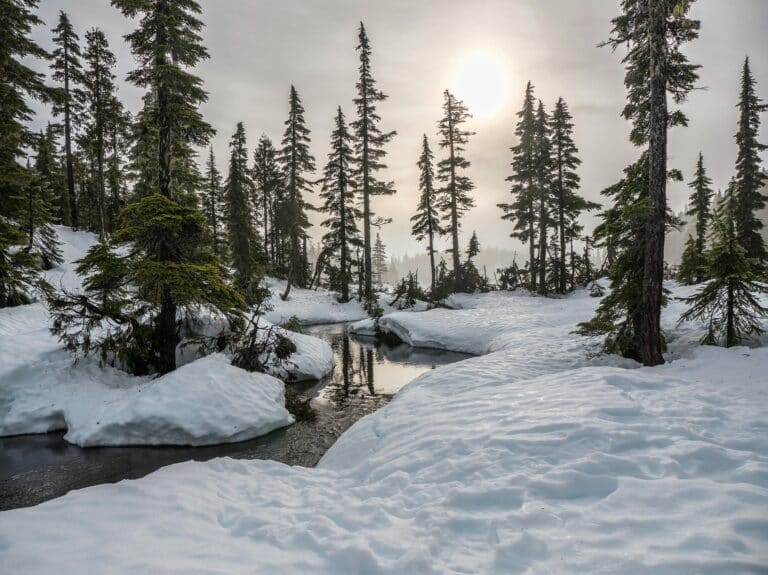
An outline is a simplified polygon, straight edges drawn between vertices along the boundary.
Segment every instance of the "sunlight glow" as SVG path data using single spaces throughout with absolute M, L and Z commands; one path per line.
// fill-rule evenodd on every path
M 491 53 L 478 52 L 462 59 L 458 68 L 454 82 L 454 90 L 456 97 L 464 101 L 473 115 L 478 118 L 484 118 L 497 114 L 508 100 L 509 92 L 509 79 L 500 58 Z

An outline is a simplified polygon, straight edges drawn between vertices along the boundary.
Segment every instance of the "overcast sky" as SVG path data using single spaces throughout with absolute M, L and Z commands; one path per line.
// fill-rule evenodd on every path
M 595 46 L 609 34 L 610 20 L 617 12 L 619 0 L 212 0 L 203 0 L 204 41 L 212 57 L 197 68 L 211 97 L 201 111 L 218 132 L 213 143 L 223 172 L 226 168 L 227 144 L 237 122 L 244 121 L 251 148 L 263 132 L 278 142 L 282 135 L 290 84 L 295 84 L 303 101 L 318 168 L 325 164 L 335 106 L 342 105 L 350 121 L 354 115 L 352 103 L 357 72 L 356 37 L 358 22 L 364 20 L 373 46 L 373 75 L 390 99 L 380 107 L 383 129 L 399 132 L 389 146 L 385 178 L 395 180 L 397 195 L 374 200 L 377 213 L 395 220 L 381 232 L 391 255 L 422 250 L 409 236 L 409 220 L 417 199 L 417 161 L 423 132 L 431 138 L 438 156 L 435 133 L 445 87 L 453 90 L 471 105 L 483 80 L 500 87 L 502 106 L 497 112 L 476 114 L 467 126 L 477 132 L 467 147 L 477 206 L 463 219 L 464 242 L 475 228 L 483 245 L 516 248 L 508 236 L 511 224 L 501 221 L 497 203 L 508 201 L 509 147 L 516 143 L 513 131 L 527 80 L 531 80 L 548 109 L 560 95 L 569 103 L 575 122 L 575 137 L 583 163 L 580 170 L 584 196 L 599 201 L 599 191 L 619 179 L 622 169 L 639 154 L 628 142 L 629 124 L 619 117 L 625 98 L 620 54 Z M 733 171 L 739 73 L 745 56 L 750 54 L 759 94 L 768 101 L 768 0 L 697 0 L 691 14 L 702 21 L 701 38 L 685 49 L 693 62 L 702 65 L 699 85 L 707 89 L 694 92 L 685 106 L 691 126 L 671 132 L 669 162 L 689 179 L 700 149 L 716 187 L 725 186 Z M 138 109 L 141 92 L 123 80 L 135 63 L 122 36 L 136 27 L 105 0 L 41 0 L 39 14 L 46 23 L 34 31 L 35 39 L 50 49 L 50 34 L 59 10 L 67 11 L 82 40 L 87 28 L 98 27 L 105 31 L 117 58 L 121 97 L 132 112 Z M 689 189 L 676 184 L 669 191 L 672 208 L 681 209 Z M 494 63 L 474 84 L 466 80 L 477 61 Z M 43 124 L 49 117 L 42 109 L 35 123 Z M 585 220 L 590 230 L 595 220 Z

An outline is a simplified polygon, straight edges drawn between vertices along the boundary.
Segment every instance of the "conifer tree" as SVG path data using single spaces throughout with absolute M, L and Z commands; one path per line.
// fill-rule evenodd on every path
M 540 294 L 545 294 L 548 288 L 547 281 L 547 264 L 548 230 L 554 223 L 552 212 L 553 205 L 552 182 L 552 163 L 551 132 L 549 124 L 549 118 L 542 103 L 539 99 L 534 127 L 535 169 L 535 201 L 536 219 L 538 223 L 538 260 L 537 269 L 539 276 L 537 285 Z
M 583 228 L 578 219 L 582 212 L 599 208 L 599 204 L 588 201 L 578 194 L 580 179 L 576 171 L 581 162 L 577 155 L 578 150 L 573 140 L 573 121 L 566 103 L 562 98 L 558 98 L 551 118 L 553 175 L 552 184 L 555 208 L 555 217 L 560 251 L 558 279 L 558 291 L 564 294 L 567 290 L 566 279 L 568 275 L 566 261 L 566 244 L 579 237 Z M 573 268 L 570 275 L 574 275 Z
M 256 204 L 260 205 L 263 229 L 264 253 L 268 255 L 272 264 L 276 264 L 275 250 L 276 244 L 282 236 L 281 231 L 275 225 L 275 204 L 278 199 L 282 182 L 282 176 L 277 161 L 277 153 L 270 139 L 266 135 L 262 135 L 254 152 L 253 178 L 257 195 Z
M 412 233 L 418 241 L 422 241 L 426 238 L 428 242 L 427 249 L 430 260 L 431 288 L 429 293 L 434 294 L 436 289 L 435 242 L 436 237 L 446 233 L 440 222 L 440 214 L 437 207 L 439 202 L 437 191 L 434 186 L 435 177 L 433 161 L 434 157 L 425 133 L 422 143 L 422 151 L 417 165 L 420 172 L 419 184 L 420 196 L 416 214 L 411 217 L 412 224 Z
M 352 167 L 354 160 L 353 150 L 351 146 L 352 137 L 347 127 L 341 107 L 339 107 L 335 119 L 335 128 L 331 136 L 331 151 L 328 156 L 328 162 L 323 172 L 322 189 L 320 196 L 325 201 L 321 210 L 329 216 L 321 224 L 329 229 L 323 237 L 323 246 L 338 259 L 337 283 L 341 293 L 341 302 L 349 302 L 349 285 L 352 281 L 351 266 L 351 255 L 352 247 L 363 247 L 356 221 L 362 217 L 362 213 L 356 206 L 356 183 L 352 177 Z
M 687 284 L 700 283 L 708 278 L 708 264 L 706 256 L 706 242 L 709 222 L 711 218 L 710 204 L 714 193 L 711 187 L 711 180 L 706 174 L 702 153 L 700 151 L 697 163 L 694 178 L 688 185 L 693 190 L 689 199 L 689 206 L 685 214 L 693 219 L 695 236 L 690 235 L 683 253 L 678 277 L 681 282 Z
M 702 320 L 707 321 L 707 332 L 701 340 L 702 344 L 730 347 L 740 344 L 748 337 L 763 334 L 761 319 L 768 317 L 768 309 L 760 304 L 758 296 L 768 294 L 768 288 L 756 274 L 756 262 L 749 258 L 747 250 L 737 239 L 735 225 L 735 215 L 738 204 L 734 197 L 734 188 L 739 186 L 730 185 L 726 201 L 715 217 L 713 246 L 708 255 L 710 272 L 713 279 L 697 293 L 684 300 L 690 307 L 680 318 L 680 322 Z
M 381 239 L 379 233 L 377 233 L 372 252 L 372 271 L 374 280 L 377 285 L 381 285 L 382 283 L 384 274 L 388 271 L 387 262 L 386 246 Z
M 24 58 L 46 59 L 49 54 L 29 38 L 32 27 L 42 23 L 32 12 L 37 6 L 36 0 L 14 0 L 4 3 L 0 12 L 0 93 L 2 92 L 0 122 L 0 307 L 22 304 L 28 301 L 31 289 L 38 279 L 35 258 L 23 249 L 27 239 L 23 231 L 23 218 L 25 206 L 25 192 L 35 176 L 32 171 L 18 162 L 24 154 L 24 148 L 34 144 L 34 135 L 26 126 L 33 116 L 27 99 L 48 100 L 51 92 L 44 84 L 42 74 L 34 71 L 26 65 Z
M 396 131 L 383 132 L 379 126 L 381 119 L 377 112 L 377 104 L 385 100 L 388 96 L 377 88 L 371 70 L 371 45 L 362 21 L 358 31 L 358 43 L 357 48 L 360 60 L 358 80 L 356 84 L 357 95 L 354 101 L 357 111 L 357 119 L 351 124 L 356 136 L 355 149 L 358 169 L 355 177 L 358 182 L 363 204 L 363 243 L 364 291 L 363 296 L 366 307 L 370 312 L 374 307 L 372 283 L 371 226 L 378 222 L 374 221 L 375 214 L 372 208 L 372 197 L 379 195 L 387 195 L 395 193 L 393 183 L 377 179 L 377 173 L 387 167 L 383 162 L 386 153 L 383 147 L 396 135 Z
M 26 187 L 24 195 L 25 205 L 23 224 L 25 228 L 27 244 L 25 250 L 40 260 L 42 268 L 47 270 L 63 262 L 60 246 L 56 232 L 52 226 L 56 207 L 58 203 L 58 198 L 55 190 L 51 188 L 51 178 L 45 173 L 49 172 L 50 152 L 50 144 L 45 135 L 41 132 L 36 147 L 37 156 L 35 162 L 32 179 Z
M 223 255 L 222 221 L 222 207 L 223 203 L 222 190 L 222 182 L 221 175 L 216 166 L 216 161 L 212 145 L 209 151 L 209 156 L 206 164 L 205 181 L 205 185 L 202 198 L 202 208 L 206 218 L 211 239 L 211 247 L 214 254 L 221 259 Z
M 306 286 L 306 265 L 302 253 L 302 245 L 306 237 L 310 224 L 306 212 L 312 206 L 304 200 L 303 193 L 312 193 L 312 184 L 305 175 L 315 171 L 315 161 L 309 150 L 310 130 L 306 127 L 304 117 L 304 108 L 295 87 L 291 86 L 289 101 L 290 109 L 282 142 L 282 148 L 279 153 L 278 160 L 282 168 L 285 188 L 285 195 L 279 207 L 279 224 L 288 234 L 287 262 L 288 268 L 286 289 L 281 298 L 286 300 L 294 283 L 301 287 Z
M 65 203 L 67 214 L 63 219 L 65 224 L 70 225 L 76 230 L 79 226 L 77 208 L 72 146 L 73 134 L 84 104 L 84 98 L 81 88 L 83 80 L 82 66 L 80 62 L 81 54 L 78 37 L 66 13 L 60 10 L 58 24 L 53 30 L 53 41 L 56 46 L 52 54 L 53 58 L 51 66 L 53 72 L 52 79 L 61 85 L 61 96 L 54 102 L 53 111 L 55 116 L 63 115 L 64 149 L 67 181 Z
M 763 225 L 757 216 L 757 212 L 766 206 L 766 198 L 762 193 L 762 187 L 768 179 L 768 175 L 762 170 L 760 153 L 768 147 L 757 140 L 760 127 L 760 113 L 768 110 L 768 106 L 757 96 L 755 88 L 756 83 L 750 69 L 749 58 L 745 58 L 741 81 L 741 91 L 738 106 L 740 114 L 738 131 L 735 136 L 738 150 L 736 166 L 736 199 L 735 210 L 736 232 L 739 243 L 745 248 L 748 258 L 756 260 L 759 266 L 764 267 L 768 256 L 761 232 Z
M 259 281 L 258 268 L 260 241 L 254 230 L 249 199 L 253 184 L 247 164 L 248 160 L 245 131 L 242 122 L 239 122 L 230 143 L 231 152 L 228 176 L 224 186 L 224 209 L 229 249 L 229 258 L 235 273 L 236 284 L 248 303 L 257 303 L 254 294 Z
M 46 196 L 47 208 L 50 214 L 49 222 L 54 223 L 65 223 L 64 218 L 69 209 L 68 204 L 62 204 L 66 199 L 66 181 L 57 149 L 57 128 L 49 123 L 45 131 L 41 131 L 35 143 L 35 158 L 34 169 L 37 177 L 41 179 L 41 184 L 47 191 Z M 65 207 L 63 215 L 61 207 Z
M 536 114 L 533 87 L 529 80 L 526 87 L 523 107 L 517 114 L 519 120 L 514 133 L 520 141 L 511 149 L 513 156 L 512 164 L 513 174 L 505 179 L 512 182 L 511 193 L 513 198 L 511 203 L 497 204 L 504 212 L 502 219 L 513 221 L 514 225 L 512 236 L 528 244 L 529 252 L 528 268 L 530 289 L 535 290 L 537 277 L 535 252 L 536 242 L 535 191 L 536 170 L 535 159 L 535 132 Z
M 480 253 L 480 244 L 476 232 L 474 230 L 469 242 L 466 254 L 467 254 L 467 260 L 470 261 Z
M 126 196 L 125 173 L 123 167 L 124 161 L 128 146 L 129 127 L 131 122 L 130 113 L 125 110 L 121 102 L 115 96 L 110 103 L 107 124 L 107 146 L 109 154 L 106 160 L 108 166 L 106 176 L 109 187 L 109 196 L 107 210 L 107 227 L 110 233 L 115 230 L 118 222 L 118 215 L 125 204 Z
M 644 365 L 657 365 L 663 362 L 660 320 L 663 297 L 664 236 L 667 223 L 666 183 L 668 178 L 667 159 L 667 133 L 670 126 L 686 124 L 687 120 L 680 110 L 669 112 L 667 94 L 671 95 L 676 104 L 683 102 L 697 79 L 696 66 L 691 64 L 681 49 L 682 45 L 698 36 L 699 22 L 687 17 L 693 0 L 670 2 L 663 0 L 621 0 L 621 14 L 612 20 L 612 34 L 604 45 L 627 50 L 622 60 L 626 67 L 625 82 L 628 101 L 622 115 L 633 123 L 630 139 L 635 145 L 647 149 L 649 171 L 647 205 L 644 235 L 645 252 L 641 261 L 643 266 L 642 297 L 639 309 L 641 358 Z
M 441 138 L 440 147 L 447 150 L 448 156 L 438 163 L 437 179 L 444 184 L 439 191 L 439 209 L 443 212 L 446 223 L 446 233 L 451 235 L 452 243 L 452 253 L 454 280 L 453 291 L 459 291 L 462 286 L 459 241 L 460 219 L 465 212 L 474 206 L 474 200 L 469 194 L 475 187 L 470 178 L 462 173 L 472 164 L 462 155 L 470 137 L 474 132 L 463 130 L 462 126 L 471 115 L 463 102 L 455 98 L 449 91 L 445 89 L 443 107 L 444 115 L 438 124 L 438 130 Z
M 83 57 L 86 63 L 86 68 L 83 77 L 83 88 L 87 109 L 86 133 L 91 144 L 96 167 L 95 173 L 98 204 L 99 237 L 101 242 L 105 239 L 107 232 L 106 167 L 107 131 L 111 116 L 115 110 L 115 94 L 114 75 L 112 71 L 116 63 L 116 59 L 110 50 L 104 33 L 98 29 L 91 29 L 85 35 L 86 47 Z

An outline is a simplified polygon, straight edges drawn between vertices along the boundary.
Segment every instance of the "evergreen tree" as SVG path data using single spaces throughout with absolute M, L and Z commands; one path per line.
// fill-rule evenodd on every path
M 356 139 L 355 147 L 358 169 L 355 177 L 358 182 L 363 204 L 363 243 L 364 291 L 363 296 L 367 310 L 371 311 L 374 306 L 372 283 L 371 243 L 371 226 L 376 224 L 371 204 L 373 196 L 393 194 L 395 190 L 392 182 L 380 181 L 376 174 L 387 166 L 383 162 L 386 153 L 383 147 L 395 136 L 396 132 L 383 132 L 379 126 L 381 119 L 376 110 L 378 103 L 383 101 L 388 97 L 377 87 L 371 71 L 371 46 L 362 21 L 359 28 L 357 48 L 360 60 L 359 77 L 356 85 L 357 95 L 354 100 L 357 110 L 357 118 L 352 124 Z
M 372 273 L 374 280 L 377 285 L 381 285 L 383 280 L 384 274 L 388 271 L 387 262 L 386 247 L 380 237 L 379 233 L 377 233 L 372 252 Z
M 0 262 L 0 307 L 19 304 L 28 301 L 31 288 L 37 281 L 36 259 L 22 249 L 27 239 L 23 230 L 27 195 L 25 193 L 33 183 L 34 173 L 17 161 L 24 155 L 24 148 L 33 145 L 35 137 L 25 124 L 32 119 L 32 112 L 27 99 L 49 100 L 50 92 L 43 82 L 43 75 L 34 71 L 24 63 L 26 58 L 47 58 L 49 54 L 29 38 L 32 27 L 42 23 L 32 12 L 37 5 L 36 0 L 12 0 L 3 2 L 0 11 Z
M 87 108 L 86 133 L 90 142 L 96 166 L 96 185 L 98 204 L 99 237 L 101 242 L 105 239 L 107 231 L 106 170 L 105 166 L 108 130 L 110 119 L 115 110 L 115 94 L 114 75 L 112 71 L 116 63 L 116 59 L 110 50 L 105 36 L 101 30 L 93 29 L 86 32 L 86 48 L 83 56 L 86 63 L 86 68 L 83 78 L 83 86 Z
M 580 179 L 576 171 L 581 162 L 577 155 L 578 150 L 573 140 L 573 121 L 566 103 L 562 98 L 558 98 L 551 118 L 553 175 L 552 183 L 555 206 L 555 215 L 560 252 L 558 267 L 558 283 L 557 288 L 560 293 L 565 293 L 568 289 L 567 285 L 566 244 L 581 236 L 583 227 L 579 222 L 580 213 L 600 208 L 598 203 L 588 201 L 578 194 Z M 575 274 L 572 268 L 571 275 Z
M 452 251 L 454 279 L 453 291 L 462 290 L 461 266 L 458 235 L 460 228 L 460 219 L 465 212 L 474 206 L 474 200 L 469 194 L 475 186 L 468 176 L 462 174 L 471 164 L 463 155 L 467 143 L 473 132 L 462 129 L 462 126 L 471 115 L 463 102 L 455 98 L 449 91 L 445 89 L 443 107 L 444 115 L 438 124 L 438 130 L 441 137 L 440 148 L 448 150 L 448 157 L 438 162 L 437 179 L 444 184 L 439 191 L 440 196 L 438 208 L 443 211 L 447 234 L 452 238 Z
M 768 308 L 763 307 L 758 300 L 759 294 L 768 294 L 768 288 L 755 273 L 756 262 L 749 258 L 747 250 L 738 240 L 734 223 L 738 202 L 733 199 L 733 190 L 737 185 L 729 187 L 728 200 L 716 216 L 713 245 L 708 255 L 712 280 L 697 293 L 683 301 L 691 306 L 680 318 L 680 322 L 702 320 L 707 321 L 707 332 L 701 340 L 702 344 L 730 347 L 740 344 L 748 337 L 763 334 L 760 319 L 768 317 Z
M 528 266 L 530 289 L 536 290 L 536 263 L 535 252 L 536 240 L 535 193 L 536 172 L 535 131 L 536 117 L 535 102 L 532 83 L 529 81 L 526 88 L 523 107 L 517 114 L 519 120 L 514 133 L 520 141 L 511 149 L 513 156 L 512 164 L 513 174 L 505 179 L 512 182 L 511 192 L 513 199 L 512 203 L 497 204 L 504 212 L 502 219 L 514 222 L 512 237 L 528 244 L 529 252 Z
M 209 151 L 209 156 L 206 165 L 205 179 L 206 183 L 202 198 L 202 206 L 207 222 L 209 232 L 211 239 L 211 247 L 214 254 L 219 258 L 223 257 L 222 219 L 222 207 L 223 203 L 222 190 L 222 182 L 221 175 L 216 166 L 216 161 L 212 145 Z
M 351 266 L 351 247 L 362 247 L 357 222 L 362 216 L 362 212 L 356 206 L 356 183 L 351 176 L 352 165 L 354 161 L 353 150 L 351 144 L 352 137 L 348 130 L 341 107 L 337 111 L 334 130 L 331 136 L 331 151 L 328 156 L 328 162 L 324 170 L 320 196 L 325 201 L 321 210 L 329 216 L 321 225 L 329 229 L 323 237 L 323 246 L 337 258 L 339 267 L 335 282 L 341 292 L 341 302 L 349 302 L 349 285 L 352 281 Z
M 49 269 L 63 262 L 60 246 L 56 232 L 52 226 L 58 198 L 55 190 L 51 188 L 50 179 L 46 174 L 49 170 L 48 165 L 50 161 L 49 150 L 50 143 L 41 132 L 36 148 L 37 155 L 32 178 L 25 190 L 25 198 L 24 223 L 27 244 L 24 250 L 38 258 L 43 269 Z
M 72 144 L 74 130 L 84 106 L 84 97 L 81 88 L 83 81 L 82 67 L 80 62 L 81 54 L 78 37 L 66 13 L 60 10 L 58 24 L 53 30 L 53 41 L 56 46 L 52 54 L 53 58 L 51 66 L 53 72 L 52 79 L 61 85 L 61 96 L 54 102 L 53 111 L 55 116 L 63 115 L 64 148 L 66 171 L 66 197 L 62 197 L 62 206 L 66 208 L 63 222 L 76 230 L 79 226 L 76 199 Z
M 702 154 L 700 153 L 697 163 L 694 178 L 688 185 L 692 190 L 686 215 L 694 219 L 695 231 L 695 238 L 690 234 L 683 253 L 678 277 L 681 282 L 687 284 L 700 283 L 708 278 L 708 264 L 706 256 L 706 239 L 708 231 L 708 225 L 711 218 L 710 205 L 714 193 L 710 186 L 712 181 L 706 174 Z
M 66 181 L 57 149 L 57 129 L 50 122 L 45 131 L 40 133 L 35 145 L 36 157 L 34 167 L 37 177 L 41 180 L 41 184 L 47 191 L 46 197 L 47 207 L 50 214 L 49 222 L 54 223 L 65 223 L 61 207 L 65 207 L 64 212 L 68 213 L 69 209 L 68 204 L 62 204 L 66 199 Z
M 697 79 L 697 66 L 690 64 L 681 49 L 682 45 L 698 36 L 699 22 L 687 17 L 693 0 L 672 3 L 665 0 L 621 0 L 621 14 L 612 20 L 612 33 L 605 45 L 627 49 L 622 61 L 626 66 L 625 83 L 628 101 L 622 115 L 633 123 L 630 139 L 637 146 L 647 148 L 649 167 L 648 191 L 644 238 L 645 253 L 641 261 L 643 266 L 642 297 L 639 308 L 641 359 L 646 366 L 663 363 L 662 349 L 663 339 L 660 328 L 660 319 L 663 296 L 664 236 L 667 223 L 666 184 L 668 178 L 667 161 L 667 133 L 670 126 L 685 125 L 687 121 L 682 112 L 668 110 L 667 93 L 671 95 L 676 104 L 683 102 Z
M 311 209 L 311 205 L 304 200 L 303 194 L 312 192 L 312 185 L 305 175 L 315 171 L 315 161 L 309 150 L 310 130 L 305 126 L 304 109 L 295 87 L 291 86 L 289 102 L 290 106 L 289 116 L 285 123 L 286 128 L 282 142 L 282 148 L 279 153 L 278 160 L 283 170 L 285 186 L 285 195 L 279 207 L 278 225 L 287 231 L 288 237 L 287 261 L 288 267 L 286 291 L 282 294 L 282 299 L 286 300 L 294 283 L 301 287 L 306 286 L 306 263 L 302 254 L 302 245 L 305 240 L 310 223 L 306 213 L 307 209 Z
M 477 237 L 476 231 L 474 231 L 470 239 L 466 253 L 468 261 L 470 261 L 480 253 L 480 246 L 479 241 Z
M 768 109 L 768 105 L 762 103 L 755 90 L 755 81 L 750 70 L 748 57 L 744 63 L 741 82 L 741 92 L 738 106 L 740 115 L 738 132 L 735 136 L 738 149 L 736 168 L 736 199 L 735 212 L 736 232 L 739 243 L 745 248 L 748 258 L 756 260 L 762 268 L 768 259 L 768 254 L 761 233 L 763 225 L 757 216 L 757 211 L 765 207 L 766 199 L 761 190 L 768 177 L 761 167 L 760 153 L 768 147 L 757 141 L 760 125 L 760 113 Z
M 547 265 L 548 229 L 554 225 L 552 214 L 553 208 L 552 177 L 553 161 L 552 163 L 551 132 L 549 125 L 549 118 L 542 103 L 539 99 L 534 127 L 535 171 L 535 200 L 536 219 L 538 223 L 538 260 L 537 269 L 539 276 L 537 284 L 539 293 L 544 295 L 548 290 L 547 280 Z
M 106 176 L 109 188 L 109 195 L 107 209 L 107 228 L 111 233 L 117 228 L 118 215 L 124 206 L 127 192 L 125 182 L 126 178 L 123 168 L 124 159 L 128 148 L 129 132 L 131 117 L 118 99 L 114 98 L 110 102 L 109 110 L 107 116 L 107 146 L 109 154 L 105 160 L 108 166 Z
M 431 286 L 430 293 L 434 293 L 436 288 L 435 245 L 435 237 L 446 233 L 440 223 L 440 215 L 437 208 L 439 199 L 434 184 L 435 177 L 433 163 L 434 157 L 425 134 L 422 143 L 422 151 L 417 165 L 420 171 L 419 188 L 421 192 L 416 214 L 411 217 L 412 224 L 412 233 L 418 241 L 428 240 L 427 250 L 429 255 L 430 261 Z
M 254 159 L 253 176 L 257 197 L 255 203 L 261 207 L 261 212 L 263 228 L 264 253 L 268 255 L 272 264 L 276 264 L 276 244 L 280 242 L 282 237 L 281 230 L 275 224 L 275 204 L 278 200 L 282 183 L 282 177 L 277 161 L 277 153 L 271 141 L 266 135 L 262 135 L 254 152 Z
M 231 153 L 228 176 L 224 186 L 224 210 L 229 248 L 229 258 L 235 273 L 236 284 L 248 303 L 256 303 L 255 290 L 260 280 L 258 268 L 260 241 L 253 227 L 251 208 L 249 200 L 253 184 L 247 164 L 248 160 L 245 131 L 242 122 L 239 122 L 230 144 Z

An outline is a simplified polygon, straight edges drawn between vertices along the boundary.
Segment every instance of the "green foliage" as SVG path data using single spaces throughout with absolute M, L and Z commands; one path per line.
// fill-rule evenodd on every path
M 390 304 L 391 306 L 401 310 L 414 307 L 418 300 L 426 300 L 426 295 L 424 291 L 421 287 L 415 274 L 409 272 L 407 276 L 399 281 L 394 290 L 394 297 Z
M 40 280 L 34 255 L 20 248 L 25 244 L 26 237 L 16 226 L 9 223 L 4 218 L 0 217 L 0 308 L 21 305 L 29 303 L 33 292 Z
M 273 272 L 277 271 L 282 258 L 283 246 L 285 239 L 285 231 L 277 225 L 276 206 L 280 206 L 283 195 L 283 177 L 277 162 L 277 153 L 271 141 L 266 135 L 261 135 L 258 145 L 254 151 L 253 164 L 254 196 L 252 201 L 254 206 L 261 206 L 261 218 L 263 227 L 264 253 L 268 256 Z
M 303 326 L 301 322 L 297 316 L 293 315 L 285 322 L 280 326 L 284 329 L 297 333 L 303 333 Z
M 434 170 L 434 156 L 430 148 L 429 142 L 425 133 L 422 143 L 422 151 L 417 164 L 420 172 L 419 183 L 420 196 L 416 214 L 411 217 L 412 227 L 412 235 L 419 241 L 428 240 L 427 250 L 430 260 L 430 289 L 434 291 L 436 284 L 436 271 L 434 257 L 436 252 L 435 241 L 436 237 L 446 234 L 440 223 L 441 217 L 437 208 L 438 200 L 437 191 L 434 186 L 435 177 Z
M 705 254 L 706 250 L 706 239 L 708 231 L 708 225 L 712 217 L 710 207 L 713 194 L 711 187 L 711 179 L 707 177 L 701 152 L 697 162 L 694 180 L 689 183 L 689 187 L 693 189 L 690 197 L 688 209 L 686 215 L 695 219 L 695 238 L 689 236 L 681 261 L 678 279 L 685 284 L 699 283 L 708 278 L 708 265 Z
M 497 269 L 497 273 L 496 280 L 498 289 L 508 291 L 514 291 L 526 283 L 525 275 L 525 271 L 521 270 L 514 259 L 512 263 L 509 267 Z

